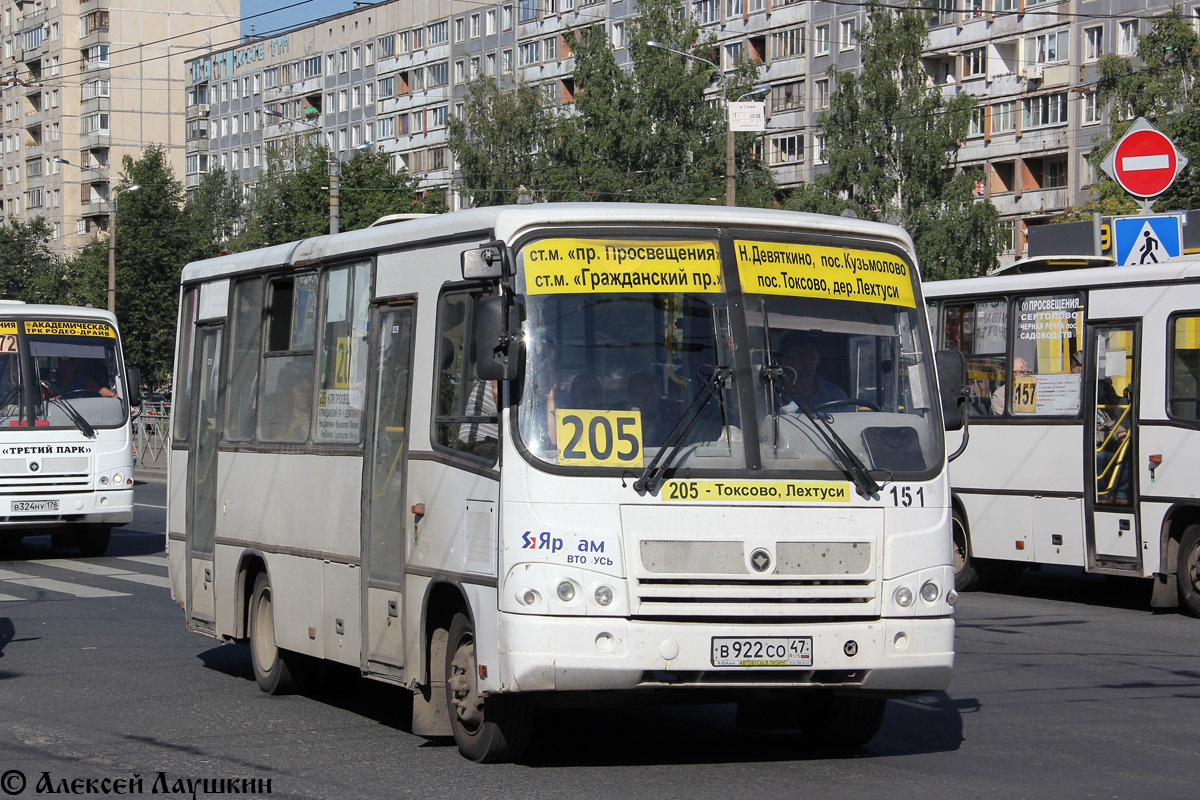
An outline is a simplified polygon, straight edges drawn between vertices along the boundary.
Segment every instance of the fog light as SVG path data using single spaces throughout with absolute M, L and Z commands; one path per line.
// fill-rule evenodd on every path
M 106 476 L 101 476 L 98 483 L 102 486 L 109 486 L 109 478 Z
M 538 604 L 540 600 L 540 595 L 535 590 L 527 589 L 520 597 L 522 603 L 527 606 L 533 606 Z
M 954 590 L 950 590 L 947 594 L 946 599 L 946 603 L 951 607 L 955 607 L 959 598 L 958 593 Z
M 562 581 L 557 588 L 557 595 L 560 600 L 564 602 L 569 602 L 575 599 L 576 592 L 574 584 L 569 581 Z
M 940 595 L 940 590 L 936 583 L 932 581 L 928 581 L 921 587 L 920 594 L 922 599 L 928 603 L 932 603 L 936 601 Z
M 107 506 L 109 502 L 108 496 L 101 496 L 99 499 L 99 504 L 102 506 Z
M 613 592 L 608 586 L 600 586 L 595 589 L 594 598 L 596 603 L 602 606 L 609 606 L 613 599 Z
M 912 590 L 905 586 L 898 587 L 894 594 L 894 600 L 901 608 L 907 608 L 912 605 L 914 598 Z

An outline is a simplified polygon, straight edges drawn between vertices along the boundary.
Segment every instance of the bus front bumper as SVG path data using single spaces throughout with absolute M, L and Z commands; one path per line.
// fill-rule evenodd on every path
M 720 688 L 791 689 L 823 687 L 905 693 L 942 690 L 948 686 L 953 664 L 954 619 L 947 617 L 892 619 L 812 624 L 737 625 L 588 617 L 563 618 L 500 613 L 499 643 L 504 666 L 501 691 L 576 691 L 684 688 Z M 811 663 L 790 666 L 714 667 L 714 642 L 723 636 L 748 641 L 811 638 Z
M 27 495 L 12 496 L 0 501 L 0 530 L 25 530 L 72 524 L 91 524 L 117 526 L 131 523 L 133 516 L 133 489 L 116 489 L 112 490 L 81 493 L 65 493 L 43 492 Z M 54 505 L 40 505 L 48 502 Z M 30 504 L 23 507 L 17 504 Z

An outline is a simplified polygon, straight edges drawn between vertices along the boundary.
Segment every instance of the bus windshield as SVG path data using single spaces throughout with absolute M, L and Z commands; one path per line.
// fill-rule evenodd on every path
M 9 322 L 13 332 L 0 334 L 0 425 L 11 427 L 32 426 L 58 428 L 112 427 L 124 424 L 128 418 L 128 408 L 124 399 L 116 334 L 108 324 L 60 321 L 46 322 L 27 320 L 22 323 L 23 336 L 16 336 L 16 322 Z
M 684 241 L 547 239 L 523 246 L 516 259 L 525 290 L 525 367 L 518 426 L 522 444 L 534 459 L 560 467 L 618 467 L 638 472 L 666 448 L 665 466 L 674 470 L 760 470 L 842 478 L 869 470 L 878 480 L 929 473 L 937 467 L 943 449 L 933 408 L 936 393 L 925 327 L 918 311 L 912 273 L 898 256 L 886 256 L 898 272 L 878 281 L 883 289 L 832 293 L 833 281 L 799 281 L 777 280 L 749 263 L 725 264 L 717 240 Z M 728 275 L 736 268 L 744 302 L 731 304 Z

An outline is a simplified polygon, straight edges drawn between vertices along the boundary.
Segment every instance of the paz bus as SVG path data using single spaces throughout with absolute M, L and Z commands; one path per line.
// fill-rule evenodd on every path
M 454 737 L 463 756 L 484 762 L 519 756 L 538 705 L 681 698 L 749 704 L 840 745 L 866 742 L 880 726 L 887 698 L 945 688 L 953 664 L 954 594 L 942 405 L 911 241 L 900 229 L 856 220 L 762 210 L 637 204 L 537 204 L 454 212 L 189 263 L 182 277 L 168 507 L 170 584 L 191 631 L 246 644 L 260 689 L 277 694 L 303 687 L 323 659 L 412 691 L 415 734 Z M 818 357 L 828 399 L 817 402 L 794 388 L 808 366 L 781 349 L 788 335 L 803 337 L 809 363 Z
M 956 582 L 960 589 L 1012 581 L 1025 567 L 1047 564 L 1078 566 L 1088 572 L 1150 579 L 1152 604 L 1200 613 L 1200 466 L 1200 261 L 1183 259 L 1142 266 L 1095 265 L 1098 259 L 1056 257 L 1028 260 L 998 276 L 926 284 L 935 340 L 966 355 L 970 388 L 968 437 L 963 455 L 952 464 Z M 959 447 L 963 434 L 953 433 L 947 446 Z
M 111 528 L 131 522 L 133 507 L 133 447 L 131 435 L 131 405 L 139 404 L 137 369 L 125 369 L 115 315 L 98 309 L 4 301 L 0 310 L 0 538 L 16 541 L 26 536 L 50 533 L 54 547 L 75 547 L 85 556 L 101 556 L 108 548 Z

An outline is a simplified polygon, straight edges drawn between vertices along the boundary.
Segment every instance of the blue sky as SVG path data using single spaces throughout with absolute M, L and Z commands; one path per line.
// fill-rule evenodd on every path
M 261 0 L 241 0 L 241 14 L 243 21 L 241 31 L 242 35 L 250 35 L 252 25 L 254 32 L 260 35 L 268 35 L 281 29 L 296 27 L 320 18 L 350 10 L 353 4 L 351 0 Z

